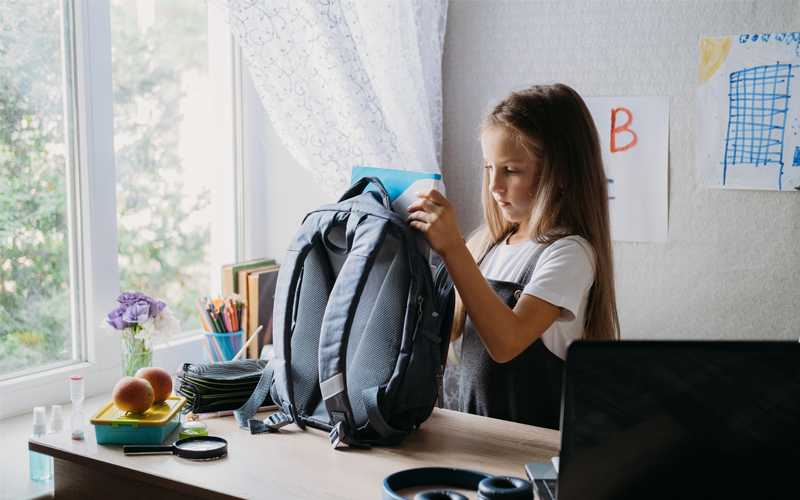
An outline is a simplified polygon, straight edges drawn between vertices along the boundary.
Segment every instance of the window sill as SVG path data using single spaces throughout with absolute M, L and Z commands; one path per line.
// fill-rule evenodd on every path
M 105 370 L 99 370 L 95 364 L 87 362 L 79 362 L 65 366 L 3 381 L 0 385 L 0 396 L 3 402 L 0 412 L 0 419 L 4 419 L 18 415 L 28 413 L 36 406 L 49 406 L 55 404 L 63 404 L 69 401 L 69 377 L 73 375 L 80 375 L 84 376 L 85 392 L 88 396 L 111 391 L 120 374 L 120 364 Z
M 165 343 L 158 344 L 154 346 L 153 351 L 156 352 L 172 349 L 182 345 L 194 342 L 201 342 L 203 337 L 203 330 L 197 329 L 185 333 L 177 338 Z
M 7 379 L 0 383 L 0 395 L 27 389 L 59 380 L 66 376 L 77 375 L 85 375 L 94 370 L 94 364 L 87 362 L 76 362 L 70 364 L 18 377 Z
M 33 407 L 67 403 L 69 399 L 69 375 L 83 375 L 87 397 L 110 392 L 121 377 L 121 368 L 118 360 L 115 365 L 100 371 L 94 363 L 80 362 L 0 382 L 0 397 L 3 403 L 0 409 L 0 420 L 19 415 L 29 413 Z M 167 344 L 161 344 L 154 347 L 153 366 L 163 367 L 173 374 L 182 363 L 189 362 L 198 363 L 203 361 L 204 352 L 202 342 L 202 330 L 191 332 Z

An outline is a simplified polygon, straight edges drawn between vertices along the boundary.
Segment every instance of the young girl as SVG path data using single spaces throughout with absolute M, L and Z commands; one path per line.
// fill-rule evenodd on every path
M 457 290 L 456 314 L 451 341 L 462 335 L 460 411 L 556 429 L 559 425 L 562 374 L 567 342 L 577 339 L 616 339 L 619 335 L 614 285 L 607 188 L 598 135 L 590 114 L 580 96 L 568 86 L 557 84 L 512 93 L 492 109 L 482 122 L 479 135 L 485 163 L 482 197 L 485 223 L 463 244 L 453 205 L 437 190 L 417 193 L 418 200 L 409 207 L 409 225 L 421 231 L 443 261 Z

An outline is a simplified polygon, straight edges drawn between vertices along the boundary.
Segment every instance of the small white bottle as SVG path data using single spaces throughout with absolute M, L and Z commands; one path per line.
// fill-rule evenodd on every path
M 29 451 L 30 465 L 30 479 L 37 481 L 43 481 L 52 478 L 52 457 L 33 451 Z M 33 434 L 31 438 L 43 436 L 47 434 L 47 428 L 45 411 L 45 407 L 35 407 L 33 418 Z
M 51 410 L 50 429 L 47 434 L 54 434 L 64 432 L 64 425 L 61 406 L 59 405 L 52 405 Z M 54 474 L 54 458 L 49 456 L 51 465 L 51 469 Z
M 47 433 L 52 434 L 62 432 L 64 431 L 64 425 L 62 413 L 62 409 L 60 405 L 52 405 L 51 410 L 50 431 Z
M 73 406 L 73 410 L 71 420 L 71 428 L 72 432 L 71 437 L 74 440 L 84 440 L 84 417 L 82 411 L 82 406 L 84 398 L 84 387 L 83 376 L 75 375 L 70 377 L 70 396 Z

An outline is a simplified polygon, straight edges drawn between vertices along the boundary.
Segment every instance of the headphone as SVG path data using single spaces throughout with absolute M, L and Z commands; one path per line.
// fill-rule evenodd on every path
M 434 485 L 466 489 L 477 491 L 479 500 L 533 500 L 533 491 L 531 483 L 520 478 L 495 476 L 479 472 L 454 468 L 429 467 L 405 470 L 389 475 L 383 482 L 382 500 L 409 500 L 396 492 L 406 488 Z M 468 500 L 464 495 L 448 490 L 431 490 L 416 494 L 413 500 Z

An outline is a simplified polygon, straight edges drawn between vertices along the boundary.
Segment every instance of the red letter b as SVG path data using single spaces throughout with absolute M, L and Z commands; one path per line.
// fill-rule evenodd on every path
M 638 141 L 637 134 L 629 128 L 632 122 L 632 114 L 627 108 L 618 108 L 616 109 L 612 109 L 610 146 L 611 152 L 618 152 L 627 150 L 633 147 Z M 624 146 L 617 148 L 615 142 L 615 135 L 624 131 L 626 131 L 632 134 L 632 139 L 630 143 Z M 627 122 L 619 127 L 616 127 L 615 123 L 616 119 L 616 114 L 620 111 L 626 113 L 628 118 Z

